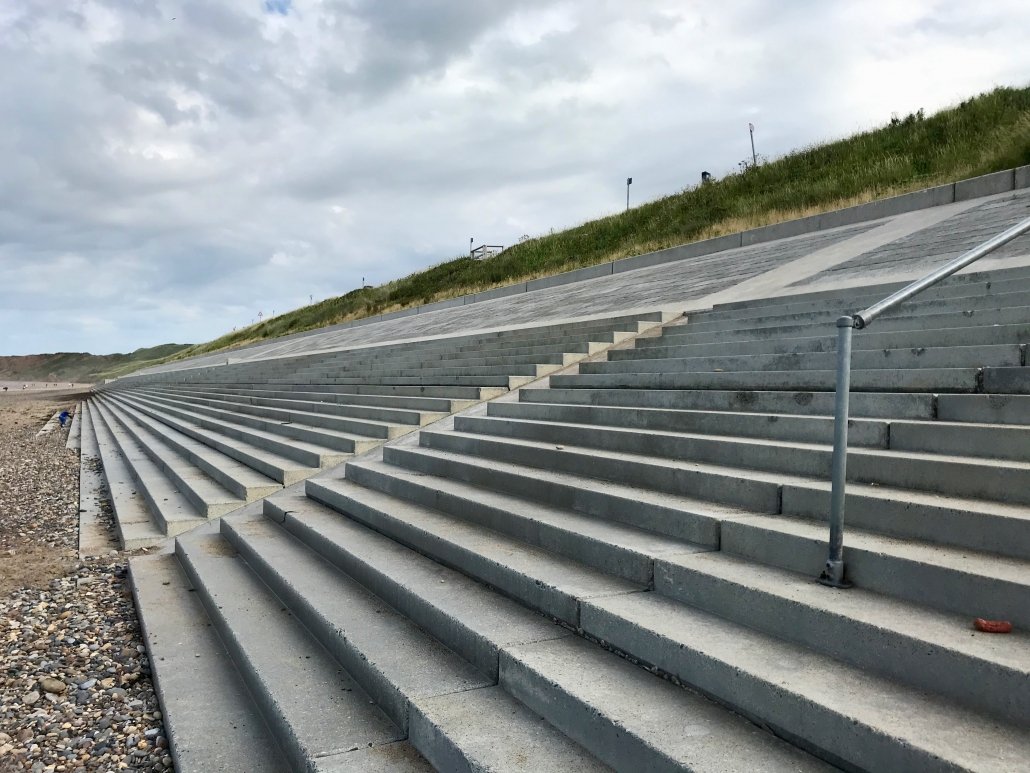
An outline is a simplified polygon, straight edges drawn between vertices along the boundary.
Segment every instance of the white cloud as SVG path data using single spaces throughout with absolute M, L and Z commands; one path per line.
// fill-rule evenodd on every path
M 713 2 L 586 0 L 392 0 L 388 3 L 324 0 L 125 3 L 121 0 L 9 0 L 0 6 L 0 156 L 0 354 L 60 349 L 107 352 L 172 341 L 203 341 L 256 318 L 352 289 L 362 280 L 381 282 L 462 253 L 469 239 L 504 244 L 620 210 L 626 176 L 634 176 L 633 201 L 654 198 L 696 182 L 701 170 L 728 172 L 750 152 L 746 124 L 754 120 L 759 151 L 769 156 L 885 122 L 891 114 L 934 109 L 1001 84 L 1023 85 L 1030 70 L 1029 7 L 1015 0 L 973 6 L 960 2 Z

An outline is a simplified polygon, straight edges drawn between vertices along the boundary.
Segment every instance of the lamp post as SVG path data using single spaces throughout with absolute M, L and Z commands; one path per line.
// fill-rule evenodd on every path
M 749 122 L 749 130 L 752 150 L 753 162 L 753 166 L 757 166 L 757 156 L 755 151 L 754 138 L 754 130 L 755 128 L 753 123 Z
M 630 190 L 630 186 L 633 182 L 632 177 L 628 177 L 626 183 L 627 188 L 626 191 L 626 209 L 628 212 L 629 206 Z

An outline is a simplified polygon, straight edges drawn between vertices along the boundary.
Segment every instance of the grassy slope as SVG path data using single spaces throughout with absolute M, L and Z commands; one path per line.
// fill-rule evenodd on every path
M 57 353 L 22 356 L 0 356 L 0 380 L 15 381 L 42 381 L 95 382 L 107 378 L 113 378 L 165 360 L 184 349 L 189 348 L 190 344 L 165 344 L 154 347 L 139 349 L 129 354 L 94 355 L 86 353 Z
M 360 289 L 274 318 L 179 352 L 174 359 L 210 352 L 508 284 L 815 213 L 1030 163 L 1030 87 L 997 89 L 925 118 L 920 113 L 893 120 L 887 126 L 823 145 L 806 148 L 710 184 L 658 199 L 620 214 L 592 221 L 562 232 L 524 241 L 483 262 L 460 257 L 375 288 Z

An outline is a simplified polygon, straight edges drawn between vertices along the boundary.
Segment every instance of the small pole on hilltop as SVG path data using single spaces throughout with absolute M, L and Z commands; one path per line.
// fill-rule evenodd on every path
M 754 138 L 754 130 L 755 128 L 753 123 L 749 122 L 749 129 L 752 151 L 753 162 L 753 166 L 757 166 L 757 156 L 755 151 Z
M 473 251 L 474 237 L 470 237 L 469 255 L 471 259 L 472 255 L 473 257 Z
M 633 182 L 632 177 L 628 177 L 626 183 L 627 188 L 626 189 L 626 209 L 628 212 L 630 200 L 630 187 Z

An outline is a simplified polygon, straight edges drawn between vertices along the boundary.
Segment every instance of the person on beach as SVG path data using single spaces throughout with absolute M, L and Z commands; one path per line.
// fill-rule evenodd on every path
M 59 416 L 59 420 L 61 428 L 64 428 L 66 424 L 70 417 L 70 412 L 64 409 Z

